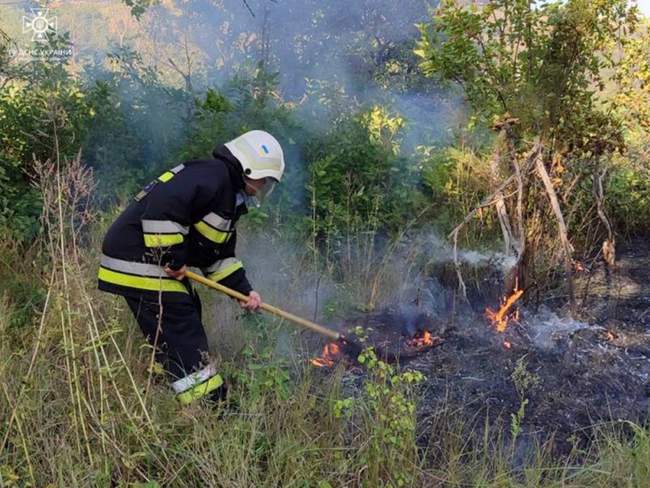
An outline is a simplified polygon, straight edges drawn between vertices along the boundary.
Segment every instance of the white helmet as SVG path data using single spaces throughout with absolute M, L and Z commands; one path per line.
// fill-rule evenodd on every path
M 262 179 L 267 177 L 279 182 L 282 177 L 285 165 L 282 148 L 277 140 L 270 134 L 264 131 L 258 130 L 252 130 L 226 143 L 225 145 L 242 166 L 245 176 L 254 180 Z

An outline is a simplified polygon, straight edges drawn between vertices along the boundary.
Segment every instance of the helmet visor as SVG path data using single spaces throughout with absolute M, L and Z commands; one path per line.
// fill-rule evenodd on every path
M 266 177 L 262 186 L 256 191 L 256 196 L 260 201 L 264 201 L 272 192 L 275 187 L 276 181 L 274 178 Z

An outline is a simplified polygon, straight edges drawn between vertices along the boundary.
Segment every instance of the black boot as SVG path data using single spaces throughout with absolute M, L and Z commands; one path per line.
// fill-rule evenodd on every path
M 228 389 L 228 385 L 225 381 L 223 384 L 209 394 L 208 399 L 216 404 L 227 404 Z

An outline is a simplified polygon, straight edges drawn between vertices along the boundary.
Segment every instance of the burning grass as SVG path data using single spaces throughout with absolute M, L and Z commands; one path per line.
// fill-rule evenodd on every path
M 377 334 L 373 334 L 373 337 L 376 342 L 367 342 L 367 338 L 362 339 L 367 348 L 373 348 L 383 360 L 390 362 L 398 362 L 402 359 L 410 359 L 442 343 L 442 338 L 433 335 L 429 330 L 418 330 L 412 337 L 400 338 L 397 342 L 398 348 L 388 348 L 387 345 L 392 338 L 378 338 Z M 357 360 L 357 356 L 361 351 L 357 350 L 357 347 L 346 347 L 345 342 L 330 342 L 324 346 L 320 356 L 310 360 L 311 365 L 321 368 L 332 368 L 339 362 L 346 359 L 353 361 Z
M 317 367 L 326 367 L 330 368 L 334 366 L 343 356 L 342 349 L 338 343 L 334 342 L 325 345 L 322 352 L 320 357 L 311 360 L 311 364 Z
M 427 330 L 419 331 L 414 337 L 407 339 L 406 343 L 409 348 L 414 349 L 419 349 L 423 350 L 426 348 L 434 346 L 436 342 L 436 340 L 440 340 L 440 338 L 434 338 L 431 332 Z
M 485 315 L 496 330 L 498 332 L 503 333 L 507 328 L 509 323 L 514 320 L 516 321 L 519 316 L 518 310 L 511 310 L 517 301 L 522 297 L 524 290 L 515 288 L 509 296 L 502 298 L 500 308 L 496 311 L 495 311 L 488 307 L 485 310 Z

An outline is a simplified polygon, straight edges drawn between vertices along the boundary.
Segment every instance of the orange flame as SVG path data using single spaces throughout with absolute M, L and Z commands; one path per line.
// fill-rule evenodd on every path
M 407 345 L 410 347 L 423 347 L 430 346 L 434 344 L 434 338 L 428 330 L 418 331 L 418 333 L 407 341 Z
M 312 359 L 310 362 L 315 366 L 320 367 L 331 367 L 335 365 L 336 360 L 340 358 L 341 354 L 341 348 L 337 343 L 333 342 L 325 345 L 322 353 L 320 357 Z
M 509 311 L 514 304 L 523 294 L 524 290 L 515 288 L 512 294 L 507 298 L 502 300 L 502 303 L 498 311 L 493 311 L 490 307 L 486 308 L 485 313 L 486 317 L 492 322 L 498 332 L 504 332 L 506 329 L 510 318 L 508 314 Z

